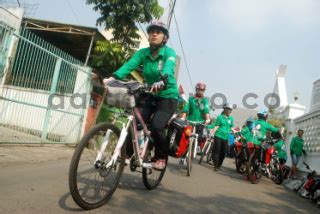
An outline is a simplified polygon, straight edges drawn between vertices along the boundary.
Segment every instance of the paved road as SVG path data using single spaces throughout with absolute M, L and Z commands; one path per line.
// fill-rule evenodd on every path
M 186 172 L 184 168 L 177 164 L 177 160 L 172 159 L 161 186 L 156 191 L 147 191 L 143 185 L 140 173 L 131 173 L 126 169 L 119 187 L 108 204 L 98 209 L 91 211 L 84 211 L 84 213 L 182 213 L 297 213 L 318 213 L 319 209 L 309 201 L 301 198 L 297 195 L 284 187 L 275 185 L 269 180 L 264 178 L 259 184 L 254 185 L 245 181 L 235 172 L 232 160 L 227 159 L 223 168 L 220 172 L 214 172 L 210 166 L 206 165 L 201 166 L 194 164 L 191 177 L 185 177 Z M 63 155 L 51 148 L 52 152 L 42 152 L 48 156 L 40 158 L 39 151 L 47 151 L 49 148 L 30 148 L 23 151 L 30 155 L 21 156 L 27 161 L 23 162 L 18 156 L 20 151 L 10 155 L 9 148 L 0 148 L 0 213 L 74 213 L 82 210 L 73 202 L 67 186 L 69 161 L 72 150 L 68 148 L 63 148 Z M 4 160 L 11 160 L 6 163 Z

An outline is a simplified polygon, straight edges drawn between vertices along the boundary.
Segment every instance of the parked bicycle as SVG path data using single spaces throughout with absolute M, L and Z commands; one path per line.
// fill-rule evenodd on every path
M 204 158 L 205 156 L 206 158 L 206 162 L 209 164 L 212 160 L 213 153 L 212 153 L 214 142 L 214 136 L 208 136 L 202 149 L 201 149 L 199 161 L 199 164 L 201 164 Z

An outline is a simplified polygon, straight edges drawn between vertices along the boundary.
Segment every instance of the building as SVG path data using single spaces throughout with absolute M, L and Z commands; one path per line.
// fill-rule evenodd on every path
M 306 107 L 298 103 L 298 97 L 299 96 L 295 95 L 294 103 L 288 104 L 287 93 L 285 79 L 286 66 L 281 65 L 276 72 L 276 80 L 274 92 L 279 96 L 280 100 L 280 105 L 271 116 L 272 117 L 279 118 L 283 120 L 285 124 L 285 140 L 288 152 L 288 159 L 287 163 L 291 166 L 291 160 L 289 151 L 290 145 L 292 138 L 296 136 L 297 130 L 302 129 L 304 130 L 304 135 L 303 137 L 305 141 L 304 148 L 307 152 L 307 156 L 303 156 L 303 158 L 300 162 L 299 166 L 302 170 L 306 170 L 302 164 L 303 160 L 304 161 L 311 165 L 314 168 L 320 171 L 320 79 L 314 82 L 313 86 L 310 109 L 309 113 L 305 113 Z
M 0 143 L 37 143 L 41 142 L 52 143 L 77 143 L 83 134 L 89 105 L 92 86 L 92 69 L 86 65 L 90 57 L 91 50 L 97 40 L 104 38 L 96 28 L 59 23 L 51 21 L 23 18 L 23 8 L 0 7 L 0 75 Z M 15 131 L 14 136 L 4 135 L 9 131 Z M 22 139 L 16 136 L 23 136 Z
M 320 108 L 320 79 L 316 81 L 313 84 L 312 94 L 310 107 L 310 111 L 316 110 L 316 109 Z
M 309 112 L 299 117 L 294 119 L 294 126 L 295 130 L 302 129 L 304 130 L 304 135 L 303 137 L 305 142 L 304 147 L 308 155 L 302 159 L 320 172 L 320 79 L 313 83 L 313 86 L 310 110 Z

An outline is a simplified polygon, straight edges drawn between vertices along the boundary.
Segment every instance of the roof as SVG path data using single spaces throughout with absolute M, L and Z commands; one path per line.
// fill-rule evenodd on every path
M 88 51 L 90 48 L 91 41 L 93 38 L 93 46 L 97 41 L 106 40 L 104 36 L 101 34 L 97 28 L 77 25 L 37 19 L 27 18 L 22 19 L 22 26 L 31 31 L 55 46 L 64 51 L 83 62 L 85 62 L 87 57 Z

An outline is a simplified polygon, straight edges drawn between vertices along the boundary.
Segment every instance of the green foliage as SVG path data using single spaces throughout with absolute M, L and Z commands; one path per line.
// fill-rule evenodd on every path
M 98 76 L 104 77 L 108 76 L 116 70 L 121 67 L 122 64 L 126 61 L 129 56 L 128 55 L 121 46 L 122 45 L 109 41 L 98 41 L 95 48 L 94 47 L 94 52 L 93 59 L 91 65 L 101 72 Z
M 113 37 L 112 41 L 113 41 L 121 45 L 127 51 L 131 51 L 135 44 L 135 40 L 140 38 L 138 31 L 137 23 L 150 23 L 153 19 L 153 17 L 160 18 L 164 11 L 164 9 L 159 5 L 157 0 L 86 0 L 86 4 L 94 4 L 93 10 L 101 12 L 101 16 L 97 20 L 97 25 L 103 25 L 106 30 L 112 30 Z
M 268 118 L 268 123 L 269 123 L 275 127 L 279 128 L 284 127 L 285 124 L 283 119 L 279 118 L 270 118 L 269 120 Z

